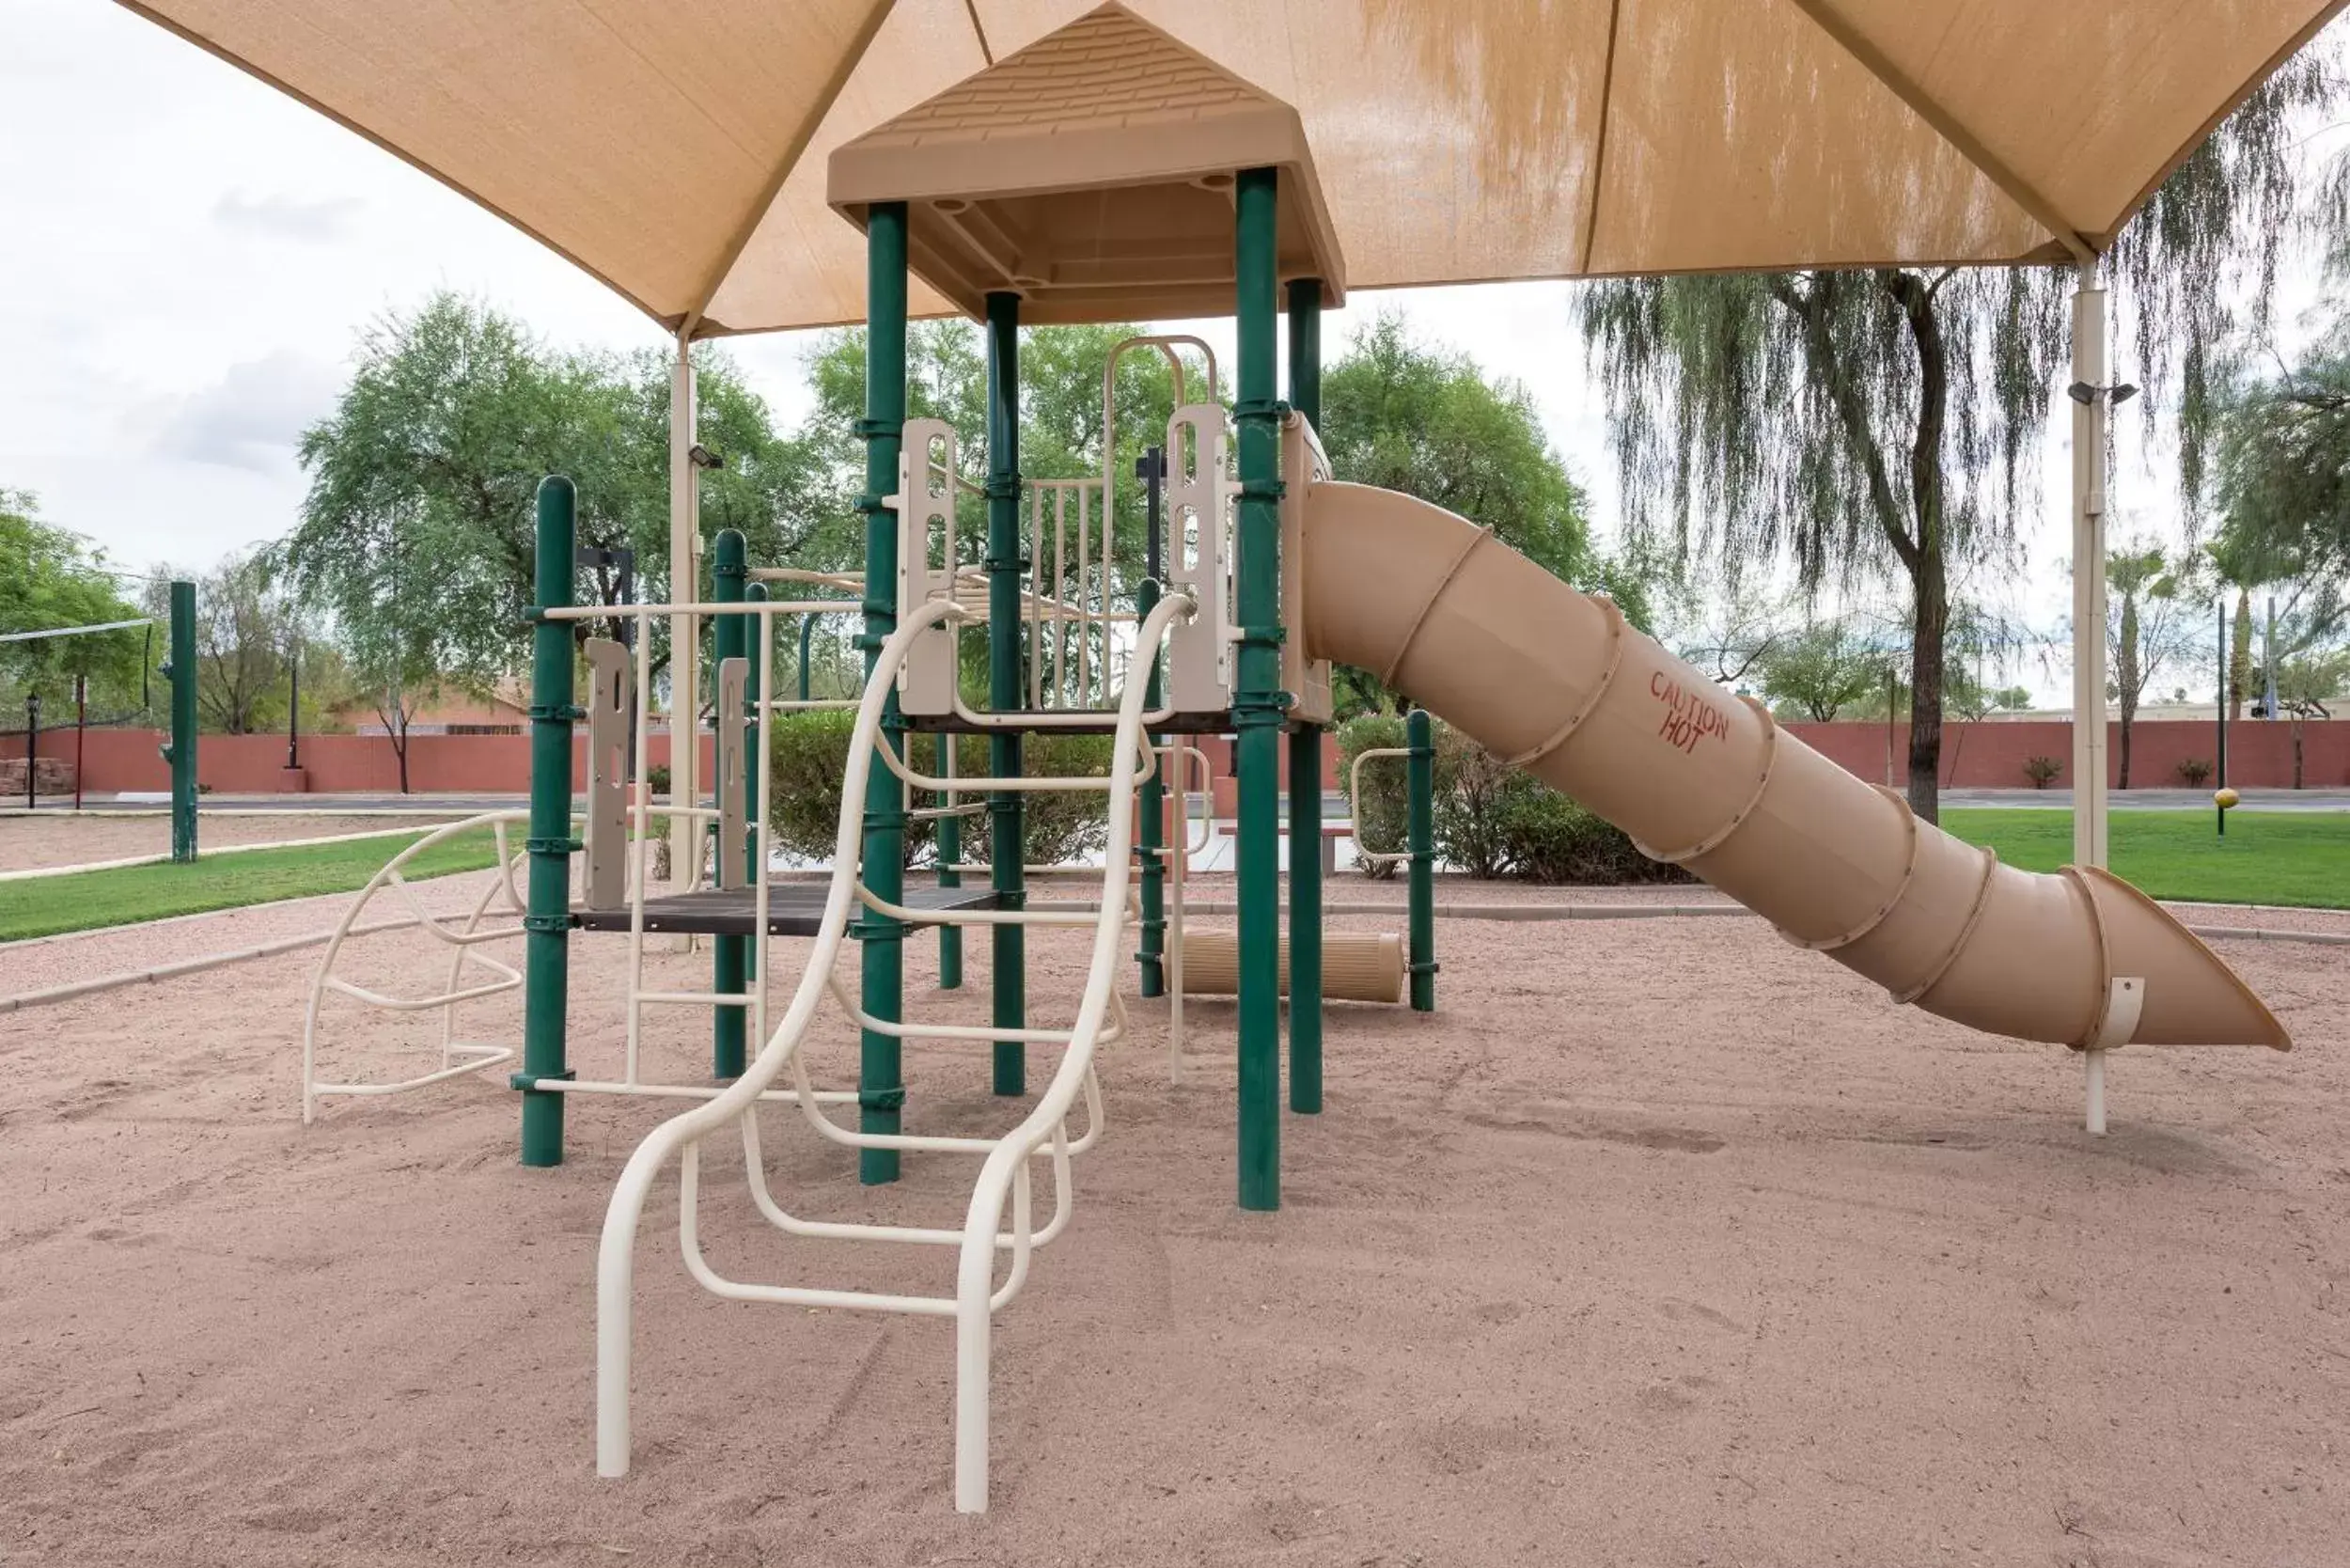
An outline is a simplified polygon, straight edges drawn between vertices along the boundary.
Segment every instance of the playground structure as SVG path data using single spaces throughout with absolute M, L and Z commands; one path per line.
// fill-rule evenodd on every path
M 432 139 L 303 39 L 211 20 L 189 29 L 592 259 L 678 335 L 681 409 L 691 411 L 688 348 L 696 333 L 838 319 L 833 227 L 764 296 L 735 274 L 774 200 L 793 238 L 810 233 L 807 181 L 788 179 L 811 145 L 830 151 L 830 202 L 865 234 L 869 401 L 867 657 L 834 870 L 791 1004 L 744 1074 L 708 1102 L 666 1123 L 637 1151 L 614 1196 L 599 1262 L 599 1468 L 625 1470 L 634 1233 L 648 1186 L 675 1157 L 682 1170 L 681 1234 L 700 1281 L 731 1297 L 953 1316 L 957 1325 L 956 1504 L 987 1503 L 987 1356 L 993 1315 L 1068 1215 L 1070 1158 L 1100 1131 L 1067 1126 L 1114 1028 L 1117 949 L 1141 920 L 1125 902 L 1130 800 L 1159 770 L 1146 735 L 1193 718 L 1237 729 L 1238 1193 L 1244 1209 L 1278 1203 L 1280 881 L 1275 762 L 1286 733 L 1292 747 L 1292 840 L 1318 836 L 1315 665 L 1359 662 L 1892 994 L 1963 1023 L 2082 1049 L 2099 1121 L 2104 1052 L 2130 1042 L 2285 1045 L 2283 1030 L 2221 964 L 2159 910 L 2096 870 L 2104 857 L 2102 682 L 2078 658 L 2079 867 L 2053 878 L 2000 868 L 1826 764 L 1762 713 L 1714 699 L 1709 683 L 1584 597 L 1450 517 L 1414 501 L 1328 482 L 1313 463 L 1317 311 L 1343 296 L 1340 229 L 1325 211 L 1302 118 L 1287 102 L 1110 5 L 1071 20 L 1057 11 L 1025 47 L 996 57 L 978 5 L 966 8 L 985 71 L 901 39 L 893 92 L 840 100 L 891 8 L 838 18 L 839 53 L 744 223 L 742 202 L 704 198 L 738 160 L 627 153 L 676 185 L 666 227 L 609 196 L 576 222 L 540 213 L 528 179 L 495 180 L 477 148 Z M 1851 145 L 1901 178 L 1839 180 L 1835 166 L 1809 182 L 1864 208 L 1873 192 L 1893 209 L 1825 213 L 1831 199 L 1780 190 L 1762 238 L 1691 214 L 1749 212 L 1756 155 L 1805 169 L 1810 147 L 1772 141 L 1771 103 L 1741 101 L 1744 164 L 1699 141 L 1644 148 L 1653 166 L 1709 170 L 1672 204 L 1630 185 L 1602 200 L 1606 158 L 1542 157 L 1575 192 L 1549 204 L 1523 198 L 1521 169 L 1550 149 L 1505 142 L 1490 163 L 1462 159 L 1496 140 L 1419 104 L 1420 133 L 1361 131 L 1404 71 L 1375 30 L 1344 70 L 1298 72 L 1347 167 L 1357 234 L 1384 225 L 1377 282 L 1823 263 L 2068 257 L 2078 262 L 2076 624 L 2092 648 L 2102 604 L 2103 423 L 2107 412 L 2097 255 L 2175 149 L 2323 20 L 2321 8 L 2267 16 L 2227 39 L 2188 16 L 2143 47 L 2177 51 L 2167 74 L 2133 55 L 2125 69 L 2147 89 L 2098 91 L 2072 34 L 1944 78 L 1901 21 L 1818 3 L 1716 26 L 1723 55 L 1765 60 L 1832 45 L 1868 106 L 1816 118 L 1824 146 Z M 1116 715 L 1024 708 L 1016 537 L 1017 328 L 1031 321 L 1195 314 L 1238 307 L 1235 478 L 1228 481 L 1222 409 L 1172 434 L 1186 549 L 1166 564 L 1167 599 L 1139 595 Z M 754 1196 L 777 1228 L 804 1236 L 844 1232 L 784 1213 L 765 1191 L 756 1105 L 784 1074 L 821 1137 L 856 1149 L 869 1179 L 887 1179 L 902 1151 L 983 1156 L 963 1230 L 870 1238 L 959 1250 L 953 1296 L 864 1297 L 717 1279 L 695 1254 L 695 1196 L 701 1141 L 740 1126 Z M 1018 977 L 1023 924 L 1041 923 L 1019 870 L 1020 731 L 1083 721 L 1114 736 L 1113 809 L 1091 964 L 1068 1029 L 1035 1032 Z M 901 1018 L 905 929 L 932 917 L 993 928 L 995 1087 L 1026 1089 L 1025 1046 L 1060 1045 L 1051 1084 L 1012 1132 L 989 1140 L 922 1139 L 904 1133 L 896 1045 L 919 1027 Z M 941 487 L 903 414 L 909 274 L 938 306 L 985 319 L 991 353 L 985 584 L 990 699 L 966 712 L 951 686 L 964 564 L 929 558 Z M 569 539 L 552 588 L 543 510 L 522 1072 L 525 1161 L 560 1157 L 563 991 L 571 924 Z M 988 794 L 992 907 L 914 907 L 901 884 L 904 789 L 959 808 L 961 792 Z M 824 1119 L 795 1052 L 859 905 L 864 1035 L 854 1133 Z M 1316 857 L 1300 853 L 1290 874 L 1291 1109 L 1320 1109 L 1322 945 Z M 918 775 L 898 752 L 906 724 L 975 725 L 991 735 L 984 777 Z M 763 1025 L 772 894 L 762 864 L 753 880 L 744 987 L 695 1001 Z M 643 607 L 675 618 L 685 694 L 697 617 L 749 618 L 772 671 L 775 611 L 714 601 Z M 2117 104 L 2108 126 L 2066 123 L 2023 145 L 1992 144 L 2020 105 Z M 1460 73 L 1456 44 L 1490 42 L 1491 15 L 1445 17 L 1432 53 Z M 1274 8 L 1199 7 L 1228 54 Z M 697 538 L 690 466 L 681 463 L 673 518 L 689 569 Z M 1487 70 L 1546 70 L 1543 40 L 1508 37 Z M 1596 92 L 1605 149 L 1620 16 L 1609 11 Z M 1276 318 L 1285 284 L 1292 323 L 1291 388 L 1277 400 Z M 1054 1218 L 1032 1224 L 1031 1165 L 1049 1157 L 1057 1183 Z M 836 101 L 854 103 L 861 135 L 814 141 Z M 726 231 L 700 257 L 679 235 L 697 208 Z M 1134 660 L 1164 652 L 1163 707 L 1135 681 Z M 682 834 L 698 842 L 696 792 L 682 788 Z M 1682 51 L 1727 100 L 1702 42 Z M 1680 117 L 1634 98 L 1653 134 Z
M 2288 1045 L 2263 1004 L 2170 915 L 2092 865 L 2044 877 L 2019 872 L 1916 820 L 1901 797 L 1848 776 L 1633 629 L 1607 600 L 1578 594 L 1450 513 L 1396 494 L 1331 481 L 1317 441 L 1319 308 L 1341 295 L 1342 271 L 1295 116 L 1249 94 L 1233 122 L 1192 142 L 1139 133 L 1066 137 L 1039 158 L 1004 158 L 988 104 L 1021 103 L 1021 133 L 1053 134 L 1054 99 L 1016 90 L 1075 45 L 1057 37 L 884 125 L 834 155 L 832 203 L 866 233 L 869 254 L 868 525 L 862 604 L 868 662 L 830 876 L 819 902 L 771 883 L 757 768 L 773 724 L 777 617 L 838 613 L 838 601 L 759 600 L 738 543 L 720 536 L 709 603 L 635 605 L 634 615 L 715 618 L 720 760 L 713 805 L 671 809 L 717 825 L 715 887 L 649 900 L 643 871 L 650 808 L 640 795 L 619 832 L 620 725 L 650 705 L 642 655 L 629 703 L 623 650 L 591 641 L 590 764 L 583 909 L 571 900 L 572 621 L 612 610 L 570 606 L 570 487 L 542 486 L 525 966 L 483 983 L 525 989 L 524 1162 L 559 1161 L 563 1097 L 592 1091 L 686 1093 L 702 1102 L 657 1128 L 627 1162 L 608 1211 L 598 1265 L 598 1469 L 628 1470 L 635 1237 L 655 1176 L 680 1164 L 680 1236 L 693 1278 L 724 1298 L 953 1318 L 956 1325 L 956 1506 L 987 1506 L 990 1325 L 1073 1214 L 1072 1166 L 1104 1128 L 1094 1055 L 1122 1029 L 1116 980 L 1127 935 L 1152 933 L 1148 886 L 1129 897 L 1128 860 L 1162 869 L 1157 801 L 1189 730 L 1237 732 L 1237 930 L 1198 952 L 1237 994 L 1238 1193 L 1244 1209 L 1277 1205 L 1283 968 L 1288 970 L 1291 1111 L 1319 1111 L 1325 955 L 1318 858 L 1319 742 L 1332 659 L 1364 666 L 1631 833 L 1653 858 L 1682 865 L 1904 1001 L 1987 1031 L 2067 1045 L 2085 1053 L 2092 1131 L 2102 1130 L 2104 1053 L 2126 1043 Z M 1167 549 L 1118 600 L 1112 478 L 1033 491 L 1024 557 L 1016 445 L 1018 321 L 1195 312 L 1219 253 L 1238 305 L 1237 402 L 1182 404 L 1167 426 Z M 789 1236 L 954 1247 L 952 1294 L 908 1295 L 722 1278 L 699 1256 L 696 1220 L 702 1144 L 737 1132 L 754 1204 Z M 769 1189 L 757 1109 L 763 1099 L 792 1099 L 817 1136 L 855 1152 L 864 1181 L 893 1180 L 902 1154 L 978 1157 L 982 1166 L 961 1228 L 860 1225 L 795 1215 Z M 712 991 L 650 994 L 632 978 L 629 1071 L 618 1085 L 572 1077 L 561 1029 L 572 926 L 615 928 L 624 902 L 634 966 L 649 929 L 702 930 L 717 939 Z M 913 257 L 931 284 L 988 325 L 988 478 L 962 475 L 957 431 L 905 415 L 905 304 Z M 938 1037 L 988 1042 L 999 1095 L 1026 1096 L 1026 1046 L 1060 1049 L 1049 1079 L 1010 1131 L 983 1139 L 908 1132 L 900 1043 Z M 1111 838 L 1092 914 L 1026 909 L 1020 796 L 1043 788 L 1104 791 Z M 901 952 L 909 929 L 990 929 L 994 1007 L 985 1029 L 908 1020 Z M 635 1076 L 636 1010 L 648 1003 L 713 1010 L 718 1087 L 647 1087 Z M 1066 1028 L 1032 1026 L 1020 937 L 1039 924 L 1090 929 L 1091 961 Z M 984 795 L 991 851 L 981 863 L 942 845 L 943 886 L 917 899 L 903 885 L 909 812 L 958 823 Z M 1023 734 L 1084 729 L 1114 737 L 1108 778 L 1036 778 L 1022 767 Z M 862 1028 L 857 1089 L 819 1090 L 799 1047 L 828 997 Z M 985 776 L 918 771 L 903 740 L 910 731 L 989 736 Z M 814 939 L 788 1007 L 771 1009 L 768 936 Z M 989 703 L 964 700 L 959 632 L 985 625 Z M 1188 258 L 1181 274 L 1087 271 L 1082 259 L 1113 253 Z M 1156 980 L 1180 1000 L 1183 952 L 1180 855 L 1170 935 Z M 1290 746 L 1289 876 L 1279 876 L 1277 761 Z M 1276 321 L 1287 286 L 1291 397 L 1275 398 Z M 1026 272 L 990 274 L 994 238 L 1016 229 Z M 847 939 L 859 941 L 861 983 L 853 999 L 832 970 Z M 1417 714 L 1405 760 L 1425 797 L 1426 716 Z M 1416 942 L 1408 990 L 1432 1006 L 1434 967 Z M 978 548 L 958 521 L 965 488 L 987 503 Z M 1038 1225 L 1032 1165 L 1050 1163 L 1054 1210 Z M 1410 830 L 1416 886 L 1429 859 L 1424 805 Z M 1154 57 L 1213 102 L 1187 55 Z M 1057 546 L 1049 585 L 1041 572 L 1047 494 Z M 985 891 L 946 879 L 986 868 Z M 854 1130 L 823 1108 L 855 1104 Z M 1396 980 L 1392 940 L 1375 957 Z

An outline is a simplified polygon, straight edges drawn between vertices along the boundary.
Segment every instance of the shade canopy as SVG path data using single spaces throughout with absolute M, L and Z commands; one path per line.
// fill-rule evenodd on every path
M 2101 249 L 2169 170 L 2345 0 L 1132 0 L 1132 10 L 1220 70 L 1297 113 L 1352 288 L 1797 266 L 2063 259 Z M 702 336 L 851 322 L 863 315 L 863 251 L 857 229 L 826 204 L 831 152 L 1097 8 L 1093 0 L 125 0 L 144 14 L 333 116 L 570 256 L 669 328 Z M 916 312 L 949 313 L 957 304 L 925 287 L 912 300 Z

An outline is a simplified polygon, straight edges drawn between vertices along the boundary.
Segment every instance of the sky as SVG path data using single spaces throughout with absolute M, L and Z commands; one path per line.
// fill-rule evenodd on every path
M 551 344 L 622 350 L 664 345 L 664 332 L 616 294 L 501 220 L 299 103 L 105 0 L 8 0 L 0 15 L 0 488 L 35 491 L 44 517 L 95 540 L 120 567 L 200 569 L 291 527 L 306 486 L 293 451 L 302 429 L 332 410 L 363 332 L 388 313 L 413 309 L 436 289 L 452 289 L 519 317 Z M 1603 537 L 1621 512 L 1599 394 L 1587 371 L 1567 284 L 1530 284 L 1359 294 L 1324 327 L 1330 353 L 1377 310 L 1400 311 L 1421 337 L 1467 352 L 1488 375 L 1515 378 L 1532 391 L 1551 441 L 1587 489 Z M 2051 421 L 2041 518 L 2026 529 L 2027 563 L 2011 608 L 2054 631 L 2065 612 L 2069 420 Z M 2123 420 L 2114 494 L 2126 528 L 2175 532 L 2179 511 L 2167 479 L 2138 447 L 2135 420 Z M 728 349 L 785 423 L 796 422 L 807 405 L 799 372 L 805 339 L 776 336 L 730 339 Z M 2031 660 L 2010 673 L 2045 695 L 2062 690 L 2063 665 Z M 1229 321 L 1197 328 L 1229 349 Z M 2315 290 L 2296 278 L 2295 301 Z

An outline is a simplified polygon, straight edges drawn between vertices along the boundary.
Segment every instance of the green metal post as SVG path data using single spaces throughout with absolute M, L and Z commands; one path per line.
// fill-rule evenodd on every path
M 962 819 L 948 813 L 936 819 L 937 886 L 944 890 L 962 886 L 962 873 L 954 868 L 963 856 Z M 938 927 L 939 988 L 943 990 L 960 990 L 963 980 L 963 933 L 961 926 L 942 922 Z M 948 732 L 936 735 L 937 776 L 949 778 L 955 775 L 956 736 Z
M 1167 782 L 1164 773 L 1156 770 L 1139 790 L 1137 845 L 1141 920 L 1137 956 L 1140 996 L 1152 998 L 1165 994 L 1166 862 L 1164 857 Z M 1146 620 L 1161 600 L 1160 579 L 1163 573 L 1162 488 L 1165 473 L 1163 449 L 1154 446 L 1145 450 L 1136 466 L 1146 495 L 1145 577 L 1137 591 L 1137 620 Z M 1163 703 L 1164 679 L 1158 651 L 1154 649 L 1146 678 L 1145 707 L 1154 711 Z M 1154 732 L 1148 737 L 1154 748 L 1164 738 Z M 1187 823 L 1177 830 L 1188 832 Z
M 1021 579 L 1029 563 L 1022 557 L 1020 525 L 1018 322 L 1019 296 L 997 291 L 987 296 L 987 542 L 984 561 L 989 586 L 989 704 L 995 713 L 1022 707 Z M 1025 908 L 1025 830 L 1023 796 L 1017 792 L 998 792 L 990 798 L 991 886 L 1001 909 Z M 1025 931 L 1014 925 L 992 927 L 992 1021 L 999 1028 L 1026 1027 Z M 1010 1041 L 994 1045 L 992 1088 L 998 1096 L 1025 1093 L 1025 1045 Z M 1017 731 L 994 730 L 990 737 L 990 771 L 996 777 L 1019 776 L 1024 767 L 1024 741 Z
M 171 769 L 171 859 L 176 863 L 192 863 L 197 858 L 198 741 L 195 584 L 176 580 L 169 585 L 169 656 L 164 670 L 170 683 L 170 739 L 162 751 Z
M 743 616 L 744 652 L 748 660 L 745 686 L 746 717 L 749 723 L 744 758 L 745 823 L 752 829 L 769 814 L 761 792 L 762 760 L 759 742 L 759 721 L 766 671 L 761 654 L 765 642 L 761 630 L 762 618 L 753 615 Z M 749 833 L 744 849 L 745 873 L 753 882 L 767 875 L 767 868 L 761 863 L 757 832 Z M 771 597 L 766 584 L 752 582 L 744 590 L 746 603 L 763 603 Z
M 1277 400 L 1277 172 L 1270 167 L 1241 170 L 1236 182 L 1237 396 L 1239 508 L 1235 555 L 1235 617 L 1239 630 L 1233 714 L 1238 788 L 1237 852 L 1238 1040 L 1238 1201 L 1244 1209 L 1270 1211 L 1279 1206 L 1280 1079 L 1278 773 L 1287 698 L 1279 690 L 1278 460 L 1280 407 Z
M 906 400 L 907 277 L 906 207 L 899 201 L 873 204 L 868 211 L 868 356 L 866 413 L 858 432 L 866 441 L 868 482 L 857 505 L 867 518 L 863 646 L 869 679 L 897 621 L 898 525 L 886 499 L 897 488 Z M 904 818 L 902 783 L 876 756 L 869 775 L 864 806 L 862 877 L 872 893 L 888 903 L 903 903 Z M 854 928 L 861 940 L 861 1006 L 868 1016 L 894 1023 L 902 1018 L 903 929 L 898 920 L 867 910 Z M 900 1132 L 904 1096 L 901 1043 L 892 1035 L 870 1027 L 860 1033 L 860 1128 L 870 1135 Z M 901 1161 L 896 1150 L 860 1149 L 859 1178 L 869 1185 L 897 1181 Z M 903 724 L 894 694 L 886 700 L 882 745 L 902 755 Z
M 741 531 L 727 527 L 716 534 L 712 550 L 711 596 L 713 603 L 738 604 L 745 598 L 746 543 Z M 746 1064 L 746 1018 L 744 1007 L 723 1005 L 713 1008 L 713 1076 L 722 1081 L 741 1076 Z M 713 991 L 720 995 L 743 995 L 747 985 L 748 937 L 722 933 L 713 938 Z M 713 642 L 710 680 L 714 712 L 719 672 L 726 660 L 745 656 L 746 617 L 721 613 L 712 618 Z M 721 793 L 728 786 L 722 768 L 713 772 L 713 802 L 723 810 Z M 719 840 L 714 855 L 722 856 L 742 853 L 740 847 Z M 734 716 L 719 713 L 718 724 L 725 727 Z
M 552 1167 L 562 1160 L 564 1095 L 537 1088 L 539 1082 L 572 1078 L 566 1060 L 570 859 L 576 846 L 572 837 L 572 726 L 575 717 L 572 637 L 570 622 L 538 618 L 534 622 L 531 721 L 531 780 L 528 826 L 523 1068 L 510 1082 L 523 1092 L 521 1158 L 525 1166 Z M 536 584 L 540 610 L 568 606 L 572 601 L 575 551 L 575 491 L 568 478 L 549 476 L 537 491 Z
M 1426 710 L 1414 709 L 1407 717 L 1408 852 L 1409 855 L 1408 926 L 1410 1005 L 1416 1011 L 1434 1011 L 1436 972 L 1433 886 L 1434 863 L 1434 747 L 1432 721 Z
M 1289 804 L 1290 1105 L 1292 1111 L 1310 1115 L 1323 1109 L 1323 1018 L 1322 726 L 1300 722 L 1289 735 Z M 1295 279 L 1288 285 L 1289 384 L 1291 406 L 1318 428 L 1320 419 L 1322 288 L 1318 279 Z M 1285 482 L 1304 484 L 1306 476 L 1292 474 Z

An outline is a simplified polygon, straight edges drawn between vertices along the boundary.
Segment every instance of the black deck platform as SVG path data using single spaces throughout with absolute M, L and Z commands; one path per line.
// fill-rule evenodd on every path
M 645 905 L 645 930 L 650 933 L 747 935 L 755 929 L 755 888 L 712 889 L 647 900 Z M 818 932 L 828 888 L 823 883 L 775 883 L 769 888 L 768 931 L 773 935 L 811 936 Z M 900 902 L 907 908 L 932 911 L 998 908 L 997 896 L 986 886 L 948 888 L 912 885 Z M 573 909 L 574 923 L 582 930 L 627 933 L 632 922 L 629 909 L 624 905 L 614 910 Z
M 1227 734 L 1234 729 L 1230 711 L 1171 713 L 1166 721 L 1148 727 L 1160 734 Z M 1118 726 L 1116 713 L 1088 713 L 1078 723 L 1067 722 L 1067 711 L 1045 710 L 1040 717 L 1063 720 L 1017 733 L 1049 733 L 1112 734 Z M 956 714 L 936 715 L 904 715 L 904 724 L 914 732 L 994 733 L 1009 732 L 1009 727 L 977 725 Z M 1007 712 L 1005 717 L 1019 717 L 1019 713 Z

